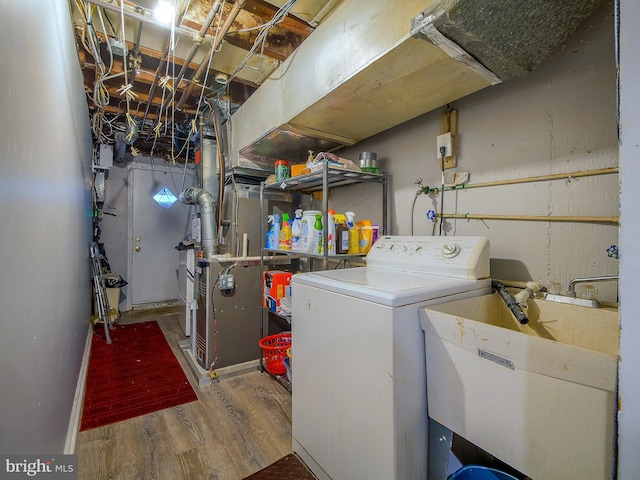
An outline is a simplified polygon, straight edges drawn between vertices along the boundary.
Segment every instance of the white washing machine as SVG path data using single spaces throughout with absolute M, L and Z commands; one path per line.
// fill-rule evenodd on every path
M 366 267 L 297 274 L 292 277 L 293 449 L 321 480 L 423 480 L 428 478 L 428 427 L 424 339 L 419 320 L 419 309 L 424 306 L 491 293 L 489 262 L 489 243 L 485 237 L 435 237 L 383 236 L 368 253 Z

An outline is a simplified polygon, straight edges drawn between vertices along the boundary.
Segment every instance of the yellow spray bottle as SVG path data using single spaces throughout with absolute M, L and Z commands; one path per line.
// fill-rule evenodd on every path
M 349 232 L 348 254 L 360 254 L 359 239 L 359 235 L 355 223 L 355 212 L 345 212 L 347 219 L 347 225 Z

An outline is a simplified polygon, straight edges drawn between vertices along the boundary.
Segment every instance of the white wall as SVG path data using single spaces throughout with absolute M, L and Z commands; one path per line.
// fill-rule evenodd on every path
M 618 166 L 616 114 L 616 78 L 613 5 L 605 5 L 576 32 L 539 69 L 524 77 L 482 90 L 451 104 L 458 112 L 459 143 L 457 171 L 469 171 L 473 183 Z M 486 220 L 448 220 L 444 229 L 447 235 L 485 235 L 491 240 L 492 274 L 495 278 L 548 282 L 555 279 L 565 284 L 573 277 L 618 274 L 618 261 L 608 257 L 604 249 L 618 242 L 618 225 L 612 224 Z M 618 197 L 618 174 L 594 177 L 472 189 L 445 193 L 444 213 L 527 215 L 617 216 L 619 212 Z M 360 151 L 377 151 L 380 166 L 390 174 L 390 233 L 409 235 L 411 230 L 410 209 L 416 192 L 415 179 L 422 177 L 426 186 L 440 187 L 440 165 L 435 155 L 443 107 L 360 143 L 340 154 L 357 162 Z M 432 225 L 424 215 L 429 208 L 439 210 L 439 196 L 422 196 L 417 199 L 414 218 L 414 235 L 431 235 Z M 364 202 L 356 200 L 363 189 L 347 196 L 346 202 L 337 194 L 332 197 L 335 202 L 348 205 L 350 199 L 359 218 L 377 216 L 369 205 L 376 204 L 367 194 Z M 601 299 L 616 301 L 616 284 L 597 284 Z
M 91 207 L 90 184 L 91 142 L 84 89 L 71 28 L 67 1 L 1 0 L 0 45 L 2 95 L 0 101 L 0 225 L 0 306 L 0 419 L 0 450 L 4 453 L 63 453 L 79 371 L 89 328 L 91 289 L 88 254 L 91 237 Z
M 637 26 L 640 22 L 640 4 L 635 0 L 620 0 L 620 127 L 621 206 L 622 219 L 621 238 L 621 255 L 624 260 L 621 264 L 621 279 L 620 286 L 622 326 L 620 376 L 619 449 L 619 462 L 618 479 L 633 479 L 640 478 L 640 459 L 638 455 L 640 451 L 640 376 L 638 370 L 640 363 L 640 323 L 638 316 L 640 301 L 638 294 L 640 271 L 640 223 L 638 213 L 640 202 L 640 190 L 637 185 L 640 180 L 640 164 L 638 160 L 640 153 L 640 93 L 638 87 L 638 78 L 640 78 L 640 62 L 637 51 Z

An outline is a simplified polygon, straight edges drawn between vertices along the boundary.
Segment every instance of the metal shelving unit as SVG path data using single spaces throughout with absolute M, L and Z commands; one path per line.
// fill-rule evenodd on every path
M 380 235 L 386 235 L 388 231 L 387 198 L 387 172 L 379 173 L 360 172 L 331 167 L 326 161 L 321 169 L 310 173 L 289 178 L 279 183 L 267 184 L 263 181 L 260 185 L 260 226 L 261 245 L 260 266 L 261 272 L 265 272 L 265 266 L 271 264 L 274 256 L 287 257 L 293 259 L 306 258 L 320 261 L 324 270 L 328 269 L 329 261 L 344 262 L 346 267 L 348 260 L 361 260 L 365 254 L 343 254 L 329 255 L 327 248 L 322 255 L 264 248 L 266 234 L 264 218 L 266 218 L 264 195 L 265 191 L 283 191 L 311 196 L 315 192 L 322 192 L 322 210 L 324 226 L 328 221 L 328 206 L 329 190 L 355 184 L 370 183 L 380 185 L 382 189 L 382 221 Z M 290 328 L 291 320 L 263 308 L 263 313 L 261 327 L 261 336 L 264 337 L 269 331 L 269 322 L 272 321 L 283 329 Z M 323 231 L 324 245 L 328 245 L 328 228 Z
M 321 170 L 289 178 L 279 183 L 268 184 L 261 182 L 261 199 L 264 189 L 276 189 L 305 194 L 322 191 L 322 202 L 323 224 L 326 225 L 328 220 L 328 206 L 329 190 L 345 186 L 362 183 L 370 183 L 382 185 L 382 227 L 381 235 L 386 235 L 388 231 L 387 198 L 387 172 L 378 173 L 360 172 L 332 167 L 326 161 Z M 323 269 L 327 269 L 329 259 L 354 258 L 362 257 L 362 255 L 329 255 L 326 249 L 323 255 L 307 255 L 308 257 L 321 259 L 323 263 Z M 328 245 L 328 231 L 324 228 L 323 235 L 324 245 Z M 280 250 L 270 250 L 271 253 L 287 253 Z M 262 241 L 263 243 L 266 232 L 262 231 Z M 261 211 L 261 216 L 264 217 L 264 211 Z M 264 243 L 260 249 L 264 251 Z
M 362 259 L 363 254 L 343 254 L 329 255 L 327 248 L 322 255 L 306 254 L 275 249 L 266 249 L 264 244 L 266 233 L 264 222 L 267 213 L 264 207 L 264 191 L 283 191 L 307 195 L 322 191 L 322 204 L 321 208 L 324 225 L 328 222 L 328 206 L 329 190 L 355 184 L 368 183 L 380 185 L 382 189 L 382 216 L 381 235 L 386 235 L 388 231 L 387 198 L 387 173 L 372 173 L 347 170 L 342 168 L 332 167 L 325 161 L 322 168 L 313 172 L 289 178 L 279 183 L 267 184 L 263 181 L 260 185 L 260 210 L 261 226 L 260 230 L 261 244 L 261 272 L 265 271 L 264 267 L 270 263 L 265 261 L 265 257 L 282 256 L 289 256 L 293 258 L 299 258 L 304 257 L 321 261 L 323 269 L 327 269 L 330 261 L 345 261 Z M 324 245 L 328 245 L 328 229 L 323 229 Z

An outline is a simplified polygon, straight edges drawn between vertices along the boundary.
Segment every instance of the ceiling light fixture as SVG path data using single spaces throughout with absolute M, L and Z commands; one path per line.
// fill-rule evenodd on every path
M 175 14 L 175 9 L 174 5 L 170 2 L 166 0 L 160 0 L 154 10 L 153 14 L 155 19 L 160 23 L 165 24 L 169 24 L 173 23 L 174 18 Z

